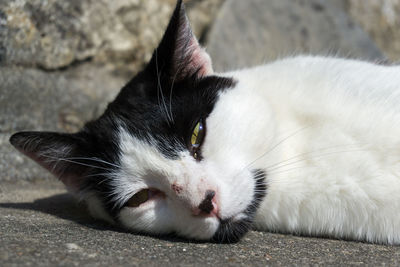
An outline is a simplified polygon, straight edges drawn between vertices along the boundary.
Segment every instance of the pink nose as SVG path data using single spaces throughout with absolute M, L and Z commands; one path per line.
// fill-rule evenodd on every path
M 212 214 L 217 215 L 218 211 L 218 207 L 215 199 L 215 195 L 216 195 L 215 191 L 211 190 L 207 190 L 204 198 L 197 208 L 194 208 L 192 211 L 193 215 L 208 215 Z

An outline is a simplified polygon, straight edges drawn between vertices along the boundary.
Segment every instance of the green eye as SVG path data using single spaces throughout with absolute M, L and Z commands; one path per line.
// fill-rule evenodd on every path
M 150 193 L 149 189 L 143 189 L 131 197 L 127 203 L 126 206 L 131 207 L 137 207 L 141 204 L 145 202 L 149 199 L 150 195 Z
M 192 133 L 191 140 L 191 145 L 194 147 L 198 147 L 202 144 L 204 137 L 204 127 L 202 121 L 199 121 L 194 128 Z
M 193 156 L 196 160 L 198 157 L 198 151 L 204 139 L 205 135 L 205 128 L 203 123 L 201 119 L 195 126 L 192 133 L 190 141 L 191 149 Z

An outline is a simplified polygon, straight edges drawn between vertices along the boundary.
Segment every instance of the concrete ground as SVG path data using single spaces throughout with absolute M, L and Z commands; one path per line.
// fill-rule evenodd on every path
M 61 184 L 56 181 L 20 182 L 0 182 L 0 266 L 118 266 L 122 265 L 137 266 L 199 266 L 210 265 L 217 266 L 316 265 L 371 265 L 400 266 L 400 247 L 367 244 L 355 242 L 285 235 L 252 231 L 245 236 L 239 243 L 231 244 L 196 243 L 170 237 L 152 237 L 128 233 L 91 219 L 83 206 L 79 204 L 66 192 Z

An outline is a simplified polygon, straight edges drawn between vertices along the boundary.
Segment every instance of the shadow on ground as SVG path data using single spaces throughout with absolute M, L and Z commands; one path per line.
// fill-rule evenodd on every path
M 32 202 L 18 202 L 20 203 L 12 202 L 4 202 L 0 203 L 0 208 L 23 210 L 37 211 L 57 217 L 63 219 L 75 222 L 76 223 L 99 230 L 109 230 L 124 231 L 118 228 L 109 225 L 104 222 L 95 219 L 90 216 L 87 209 L 83 203 L 79 203 L 71 194 L 64 193 L 46 197 L 37 199 Z
M 117 232 L 151 237 L 166 241 L 186 243 L 206 243 L 205 241 L 187 240 L 176 236 L 172 234 L 170 235 L 150 235 L 143 233 L 134 233 L 117 226 L 109 225 L 111 224 L 93 218 L 89 213 L 84 203 L 78 202 L 70 193 L 63 193 L 47 197 L 37 199 L 32 202 L 4 202 L 0 203 L 0 208 L 21 210 L 36 211 L 46 214 L 58 217 L 58 218 L 66 220 L 97 230 L 108 230 Z

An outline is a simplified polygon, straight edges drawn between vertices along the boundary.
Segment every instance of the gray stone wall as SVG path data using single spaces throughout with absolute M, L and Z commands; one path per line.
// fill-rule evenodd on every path
M 20 0 L 0 0 L 0 172 L 0 181 L 19 179 L 31 180 L 49 178 L 48 174 L 15 151 L 8 143 L 8 138 L 13 132 L 23 130 L 76 131 L 87 121 L 99 115 L 120 89 L 146 62 L 160 39 L 175 4 L 175 0 Z M 375 61 L 397 61 L 400 57 L 399 0 L 217 0 L 185 0 L 189 17 L 195 32 L 212 56 L 215 69 L 219 71 L 255 65 L 289 55 L 306 53 L 343 56 Z
M 347 0 L 347 9 L 351 17 L 357 22 L 358 22 L 365 31 L 369 33 L 372 38 L 387 57 L 393 61 L 400 61 L 400 0 Z
M 59 0 L 6 0 L 0 2 L 1 55 L 1 61 L 3 65 L 17 65 L 27 67 L 37 67 L 48 70 L 60 69 L 69 66 L 74 63 L 88 60 L 104 63 L 129 63 L 134 71 L 149 59 L 165 28 L 175 4 L 175 0 L 80 0 L 63 1 Z M 193 23 L 196 34 L 201 35 L 204 29 L 211 21 L 223 0 L 208 0 L 204 1 L 189 1 L 188 6 L 188 11 Z

